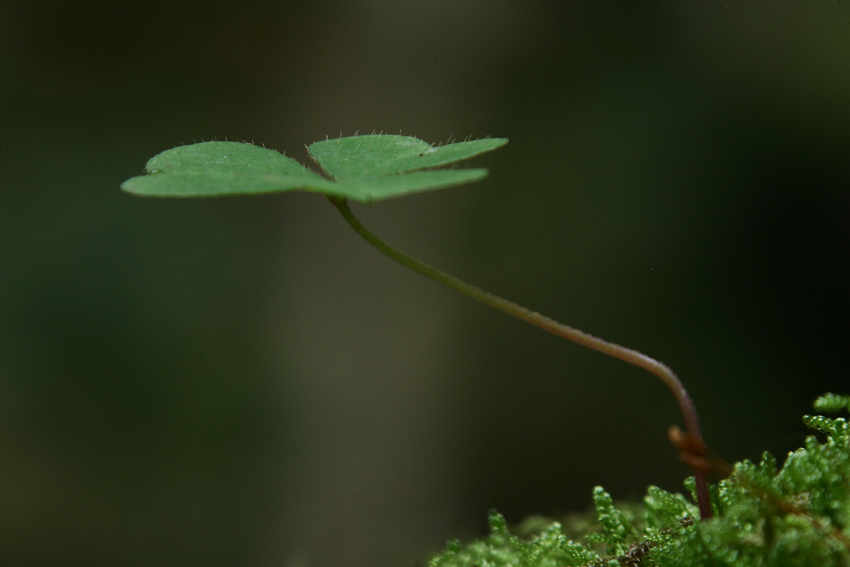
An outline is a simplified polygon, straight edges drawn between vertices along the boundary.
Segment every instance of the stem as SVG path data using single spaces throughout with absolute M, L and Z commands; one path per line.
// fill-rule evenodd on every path
M 700 457 L 705 449 L 698 417 L 695 407 L 684 385 L 668 366 L 637 351 L 612 343 L 558 322 L 551 318 L 472 285 L 408 256 L 385 243 L 368 230 L 353 214 L 345 198 L 327 197 L 339 211 L 351 227 L 373 247 L 409 269 L 480 302 L 495 308 L 556 335 L 643 369 L 659 377 L 673 394 L 679 404 L 687 429 L 687 433 L 698 449 L 690 451 Z M 694 466 L 698 502 L 701 518 L 708 519 L 712 516 L 706 470 Z

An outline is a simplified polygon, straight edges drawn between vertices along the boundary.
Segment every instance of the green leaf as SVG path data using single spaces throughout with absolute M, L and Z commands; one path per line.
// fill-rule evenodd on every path
M 508 140 L 503 138 L 493 138 L 448 144 L 443 146 L 433 146 L 414 137 L 395 135 L 368 135 L 332 139 L 314 143 L 308 147 L 308 151 L 321 167 L 331 176 L 341 181 L 365 179 L 443 166 L 470 158 L 505 145 Z
M 189 197 L 268 193 L 298 189 L 323 192 L 333 192 L 333 183 L 306 168 L 294 160 L 272 150 L 245 143 L 231 142 L 205 142 L 171 149 L 154 156 L 146 164 L 145 175 L 131 178 L 121 185 L 122 190 L 135 194 L 147 196 Z
M 425 171 L 360 180 L 335 182 L 332 191 L 325 191 L 329 194 L 341 196 L 366 203 L 428 190 L 444 188 L 481 180 L 488 174 L 486 169 L 468 169 Z
M 350 137 L 324 141 L 309 145 L 310 154 L 333 179 L 328 179 L 275 151 L 246 143 L 228 142 L 205 142 L 167 150 L 150 159 L 146 165 L 144 175 L 131 178 L 120 185 L 123 190 L 137 195 L 168 197 L 201 197 L 258 194 L 297 190 L 318 192 L 331 196 L 368 202 L 482 180 L 488 172 L 484 169 L 463 169 L 437 170 L 431 169 L 467 159 L 507 144 L 507 139 L 485 139 L 433 147 L 420 139 L 404 136 L 371 135 Z

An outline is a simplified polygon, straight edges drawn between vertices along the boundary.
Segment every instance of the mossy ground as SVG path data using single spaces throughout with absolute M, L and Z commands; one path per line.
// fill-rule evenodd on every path
M 730 475 L 711 488 L 715 518 L 699 522 L 696 507 L 687 497 L 650 486 L 641 504 L 616 504 L 600 486 L 593 490 L 595 517 L 576 516 L 560 521 L 536 517 L 527 519 L 517 528 L 509 529 L 504 517 L 495 512 L 490 515 L 490 535 L 471 543 L 449 542 L 445 550 L 429 559 L 429 567 L 510 567 L 647 566 L 676 567 L 713 566 L 745 567 L 760 566 L 850 566 L 850 426 L 844 417 L 804 416 L 803 421 L 822 435 L 806 437 L 803 447 L 790 453 L 780 469 L 774 457 L 766 452 L 758 464 L 747 460 L 735 464 Z M 824 413 L 850 412 L 850 396 L 826 395 L 816 399 L 815 410 Z M 693 478 L 684 483 L 693 496 Z

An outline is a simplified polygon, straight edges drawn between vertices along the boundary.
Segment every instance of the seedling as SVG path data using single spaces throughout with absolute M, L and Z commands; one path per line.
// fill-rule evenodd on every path
M 757 465 L 747 460 L 730 466 L 710 453 L 703 442 L 696 410 L 683 384 L 667 366 L 641 353 L 598 338 L 478 288 L 401 253 L 372 234 L 353 214 L 347 201 L 370 202 L 478 181 L 488 174 L 485 169 L 439 169 L 506 145 L 507 139 L 487 139 L 434 146 L 413 137 L 374 135 L 325 140 L 307 148 L 326 176 L 322 176 L 275 151 L 244 143 L 208 142 L 170 149 L 148 160 L 144 175 L 126 180 L 121 189 L 137 195 L 168 197 L 203 197 L 270 193 L 299 190 L 324 194 L 353 229 L 375 248 L 408 268 L 461 293 L 557 335 L 649 371 L 661 379 L 678 401 L 687 430 L 670 427 L 670 439 L 684 462 L 694 469 L 694 476 L 686 480 L 703 521 L 718 513 L 713 521 L 694 523 L 695 506 L 678 495 L 650 486 L 639 513 L 634 506 L 618 507 L 601 487 L 594 489 L 593 499 L 599 530 L 594 533 L 570 532 L 557 521 L 529 519 L 536 526 L 524 540 L 509 531 L 504 518 L 497 513 L 490 514 L 491 535 L 465 545 L 455 541 L 429 560 L 429 567 L 467 567 L 471 565 L 502 567 L 640 565 L 749 567 L 753 565 L 845 566 L 850 564 L 850 429 L 844 417 L 805 416 L 805 424 L 827 436 L 825 443 L 808 436 L 805 447 L 791 453 L 780 470 L 774 457 L 766 452 Z M 826 395 L 816 400 L 815 409 L 823 413 L 850 412 L 850 396 Z M 709 472 L 728 477 L 709 490 L 707 479 Z
M 694 469 L 695 491 L 701 519 L 710 518 L 712 514 L 707 477 L 716 467 L 704 444 L 696 409 L 685 387 L 668 366 L 639 352 L 601 339 L 474 286 L 406 255 L 375 236 L 355 217 L 348 204 L 349 200 L 368 203 L 482 180 L 488 174 L 486 169 L 446 169 L 442 168 L 504 146 L 508 139 L 492 138 L 435 146 L 413 137 L 397 135 L 367 135 L 325 140 L 309 145 L 308 152 L 327 176 L 317 174 L 296 161 L 273 150 L 245 143 L 213 141 L 178 147 L 158 154 L 147 162 L 144 175 L 126 180 L 120 188 L 135 195 L 163 197 L 204 197 L 261 194 L 298 190 L 324 194 L 353 229 L 376 249 L 408 268 L 463 294 L 549 332 L 646 370 L 660 378 L 678 402 L 687 430 L 671 429 L 671 440 L 680 451 L 683 461 Z

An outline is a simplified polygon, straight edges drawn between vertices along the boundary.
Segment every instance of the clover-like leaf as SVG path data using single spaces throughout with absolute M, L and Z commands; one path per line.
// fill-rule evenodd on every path
M 437 167 L 464 160 L 505 145 L 508 139 L 494 138 L 454 143 L 442 146 L 433 146 L 417 138 L 398 135 L 366 135 L 331 139 L 314 143 L 308 147 L 308 151 L 322 168 L 330 175 L 340 181 L 364 179 Z
M 486 139 L 434 147 L 421 140 L 405 136 L 372 135 L 343 138 L 319 142 L 309 147 L 310 153 L 333 179 L 328 179 L 308 169 L 294 160 L 272 150 L 245 143 L 229 142 L 206 142 L 178 147 L 158 154 L 147 162 L 144 175 L 131 178 L 121 185 L 122 190 L 138 195 L 168 197 L 199 197 L 258 194 L 298 190 L 318 192 L 331 196 L 368 202 L 477 181 L 484 178 L 488 172 L 483 169 L 436 170 L 432 168 L 463 160 L 504 145 L 507 139 Z
M 167 150 L 151 158 L 146 164 L 145 175 L 131 178 L 121 185 L 122 190 L 135 194 L 149 196 L 188 197 L 270 193 L 298 189 L 324 192 L 332 190 L 333 183 L 303 166 L 296 161 L 275 151 L 250 144 L 234 142 L 203 142 Z

